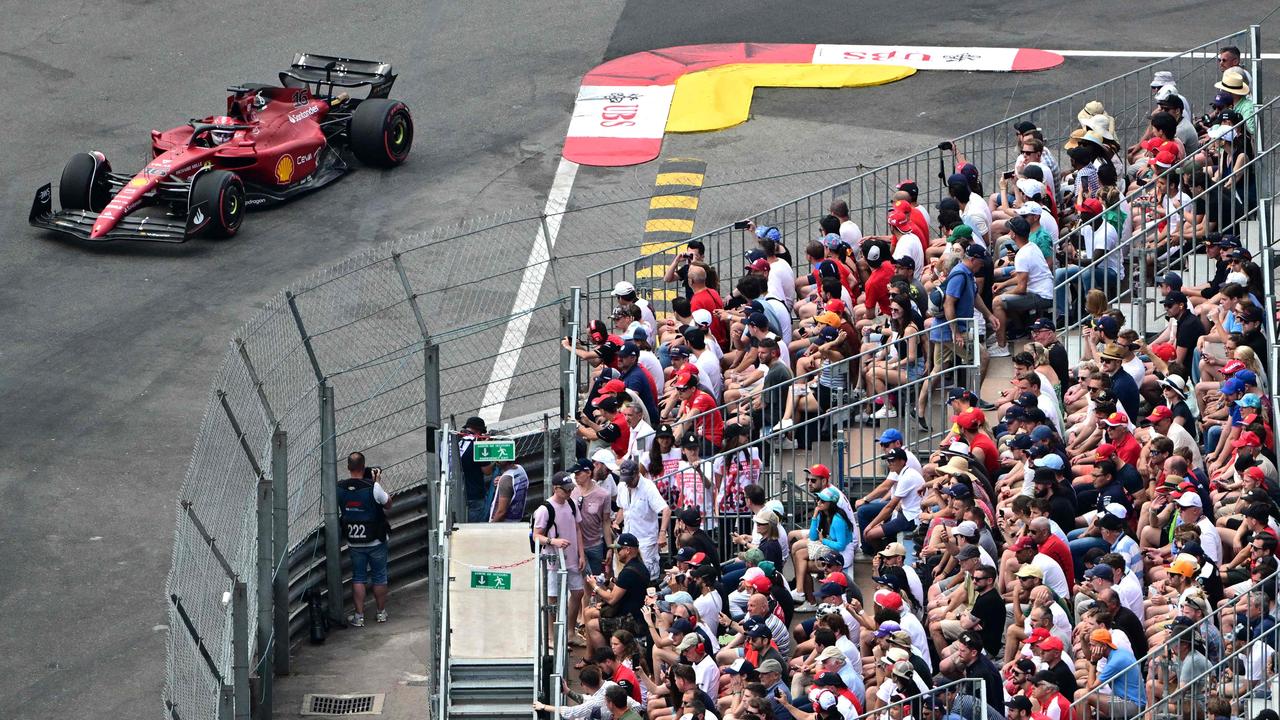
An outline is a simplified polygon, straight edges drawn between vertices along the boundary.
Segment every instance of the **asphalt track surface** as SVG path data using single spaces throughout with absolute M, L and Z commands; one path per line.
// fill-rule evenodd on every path
M 5 131 L 0 223 L 0 438 L 0 570 L 0 692 L 6 717 L 157 717 L 164 670 L 164 577 L 168 569 L 174 504 L 217 365 L 232 333 L 283 285 L 373 244 L 475 215 L 539 205 L 550 184 L 580 76 L 602 60 L 645 49 L 700 42 L 756 41 L 990 45 L 1085 49 L 1182 49 L 1244 26 L 1270 8 L 1207 2 L 1168 3 L 1154 24 L 1150 4 L 1121 2 L 1075 17 L 1067 3 L 1008 3 L 670 2 L 647 0 L 597 2 L 301 3 L 288 4 L 53 0 L 43 3 L 7 3 L 0 31 L 0 75 L 6 78 L 0 125 Z M 413 108 L 418 133 L 411 162 L 392 172 L 361 171 L 320 193 L 268 213 L 251 215 L 236 240 L 167 247 L 131 244 L 89 245 L 34 232 L 25 221 L 36 186 L 57 179 L 67 155 L 87 148 L 105 151 L 119 170 L 135 168 L 146 155 L 147 131 L 220 110 L 227 85 L 270 80 L 300 50 L 387 60 L 401 73 L 394 94 Z M 721 133 L 669 138 L 664 153 L 696 154 L 709 162 L 708 181 L 722 168 L 745 171 L 804 168 L 810 153 L 874 164 L 915 150 L 1135 66 L 1139 60 L 1073 59 L 1052 72 L 1022 76 L 920 74 L 894 86 L 846 91 L 768 90 L 757 93 L 751 122 Z M 652 183 L 653 165 L 622 169 L 582 168 L 574 193 Z M 557 252 L 588 252 L 592 240 L 565 229 Z

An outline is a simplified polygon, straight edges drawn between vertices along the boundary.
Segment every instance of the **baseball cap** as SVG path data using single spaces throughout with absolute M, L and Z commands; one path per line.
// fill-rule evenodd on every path
M 1154 407 L 1149 415 L 1144 419 L 1149 423 L 1154 424 L 1163 420 L 1173 417 L 1171 409 L 1166 405 L 1159 405 Z
M 1026 695 L 1014 695 L 1006 704 L 1006 709 L 1017 710 L 1025 712 L 1030 712 L 1032 708 L 1030 700 Z
M 827 301 L 823 309 L 828 312 L 833 312 L 839 314 L 843 314 L 846 310 L 846 306 L 842 299 L 834 298 Z
M 1081 215 L 1087 218 L 1094 217 L 1103 213 L 1104 209 L 1102 201 L 1096 198 L 1085 198 L 1080 205 L 1080 211 Z
M 828 486 L 816 494 L 818 499 L 825 502 L 838 502 L 839 498 L 839 493 L 835 488 Z
M 965 498 L 972 497 L 972 489 L 967 485 L 963 483 L 956 483 L 946 487 L 944 491 L 948 496 L 959 498 Z
M 1064 650 L 1064 645 L 1062 641 L 1055 636 L 1049 635 L 1035 644 L 1042 650 Z
M 878 555 L 889 557 L 905 557 L 907 553 L 904 544 L 897 542 L 893 542 L 880 551 Z
M 728 675 L 741 675 L 749 673 L 755 670 L 754 665 L 748 660 L 744 658 L 739 658 L 731 664 L 724 668 L 723 672 Z
M 822 464 L 816 464 L 809 467 L 806 471 L 807 475 L 829 480 L 831 476 L 831 472 L 829 468 Z
M 1183 305 L 1187 304 L 1187 296 L 1179 290 L 1173 290 L 1166 295 L 1162 301 L 1162 305 L 1169 307 L 1173 305 L 1181 304 Z
M 639 467 L 637 462 L 632 459 L 625 459 L 619 466 L 619 473 L 620 479 L 624 482 L 634 479 L 639 475 Z
M 696 632 L 686 634 L 676 649 L 678 653 L 683 653 L 693 648 L 702 644 L 701 636 Z
M 638 539 L 634 534 L 628 533 L 621 533 L 616 538 L 614 544 L 610 546 L 614 549 L 626 547 L 639 549 L 640 545 Z
M 1040 204 L 1034 201 L 1027 201 L 1016 209 L 1016 214 L 1019 216 L 1032 216 L 1039 217 L 1042 211 Z
M 962 428 L 972 430 L 978 428 L 984 419 L 982 411 L 975 407 L 951 417 L 951 421 Z
M 1109 443 L 1101 443 L 1095 449 L 1095 460 L 1100 461 L 1109 459 L 1116 455 L 1116 445 Z
M 551 483 L 554 486 L 574 486 L 574 481 L 570 473 L 563 471 L 559 471 L 552 476 Z
M 1203 508 L 1203 504 L 1198 493 L 1194 492 L 1182 492 L 1177 498 L 1175 502 L 1181 507 L 1190 507 Z
M 902 448 L 898 447 L 887 450 L 882 457 L 887 462 L 901 461 L 904 462 L 907 460 L 907 456 L 906 451 Z
M 1170 271 L 1163 275 L 1160 280 L 1160 284 L 1164 284 L 1169 285 L 1176 290 L 1181 288 L 1183 284 L 1183 281 L 1179 273 Z
M 986 260 L 989 256 L 988 251 L 982 246 L 975 244 L 971 244 L 966 248 L 965 253 L 967 257 L 983 260 Z M 952 230 L 952 235 L 949 239 L 954 239 L 955 234 L 955 230 Z M 962 225 L 957 228 L 968 228 Z
M 849 581 L 847 576 L 842 572 L 837 571 L 827 574 L 820 582 L 821 585 L 832 584 L 836 584 L 847 588 Z
M 1029 433 L 1019 433 L 1012 438 L 1009 442 L 1009 447 L 1013 449 L 1026 450 L 1030 448 L 1035 444 Z
M 900 442 L 904 441 L 904 437 L 901 432 L 901 431 L 896 428 L 889 428 L 880 435 L 878 442 L 880 445 L 884 445 L 895 442 Z
M 1089 579 L 1096 578 L 1101 578 L 1114 582 L 1114 571 L 1112 567 L 1103 563 L 1098 563 L 1085 572 L 1085 577 Z
M 1032 442 L 1042 442 L 1052 438 L 1054 432 L 1052 428 L 1044 425 L 1039 425 L 1031 431 L 1030 435 Z M 1033 415 L 1030 410 L 1039 410 L 1039 407 L 1027 409 L 1027 419 L 1033 419 Z M 1038 420 L 1040 418 L 1034 418 Z
M 618 357 L 638 357 L 640 350 L 638 346 L 632 341 L 628 341 L 623 344 L 618 353 Z
M 970 631 L 963 631 L 957 639 L 960 643 L 972 649 L 983 649 L 983 644 L 982 637 L 977 633 Z
M 1041 317 L 1032 322 L 1029 326 L 1030 331 L 1049 330 L 1055 330 L 1053 322 L 1047 318 Z
M 681 509 L 677 514 L 677 518 L 687 526 L 694 526 L 701 522 L 701 511 L 696 507 L 689 506 Z
M 1125 413 L 1116 411 L 1107 416 L 1102 422 L 1109 427 L 1127 427 L 1129 423 L 1129 418 Z
M 767 577 L 762 575 L 752 579 L 749 583 L 755 592 L 762 594 L 768 594 L 772 587 L 772 581 Z
M 763 328 L 768 328 L 768 318 L 762 313 L 752 313 L 747 319 L 747 324 L 754 327 Z
M 575 464 L 567 470 L 570 473 L 575 474 L 579 472 L 591 472 L 594 468 L 593 464 L 591 461 L 584 458 L 579 458 Z
M 883 638 L 887 637 L 892 633 L 902 630 L 902 629 L 899 623 L 892 621 L 884 621 L 874 632 L 875 638 Z M 878 591 L 881 592 L 889 592 L 887 591 Z
M 1125 523 L 1122 517 L 1106 512 L 1098 516 L 1097 521 L 1098 525 L 1103 529 L 1114 531 L 1124 529 Z
M 745 267 L 749 270 L 753 271 L 768 272 L 770 268 L 769 262 L 763 258 L 757 258 L 750 261 Z
M 1006 221 L 1006 228 L 1008 232 L 1019 237 L 1027 238 L 1030 232 L 1030 225 L 1027 220 L 1020 216 L 1015 216 Z
M 1030 178 L 1024 177 L 1018 179 L 1015 184 L 1018 189 L 1028 198 L 1044 196 L 1046 188 L 1043 182 Z
M 890 590 L 878 590 L 874 596 L 874 602 L 878 605 L 886 609 L 893 610 L 900 610 L 903 606 L 903 599 L 898 593 Z
M 600 394 L 616 394 L 625 392 L 627 388 L 625 384 L 621 379 L 613 378 L 604 383 L 600 389 Z
M 963 560 L 981 557 L 980 549 L 975 545 L 966 545 L 958 551 L 956 556 L 958 560 Z
M 821 598 L 828 597 L 841 597 L 844 595 L 846 588 L 838 583 L 833 582 L 829 583 L 824 583 L 815 590 L 815 597 Z
M 687 618 L 677 618 L 671 625 L 669 629 L 672 634 L 686 634 L 694 631 L 694 626 Z
M 1114 649 L 1117 647 L 1113 641 L 1110 631 L 1104 628 L 1100 628 L 1094 630 L 1089 637 L 1090 641 L 1102 644 Z
M 1057 471 L 1064 470 L 1064 463 L 1060 455 L 1054 453 L 1035 459 L 1032 466 L 1046 468 Z
M 1032 577 L 1042 579 L 1044 578 L 1043 571 L 1038 567 L 1029 563 L 1022 565 L 1015 574 L 1018 577 Z
M 1257 376 L 1255 372 L 1246 368 L 1238 371 L 1234 374 L 1233 379 L 1239 380 L 1245 386 L 1257 386 Z
M 966 520 L 959 523 L 951 530 L 951 534 L 967 537 L 976 537 L 977 533 L 977 526 L 975 522 Z
M 948 400 L 952 401 L 964 399 L 971 401 L 975 399 L 971 391 L 963 387 L 956 386 L 948 389 Z
M 782 673 L 782 665 L 775 659 L 767 659 L 762 662 L 756 670 L 760 673 Z
M 916 263 L 913 257 L 909 255 L 903 255 L 898 257 L 893 258 L 893 263 L 897 266 L 913 270 L 916 268 Z

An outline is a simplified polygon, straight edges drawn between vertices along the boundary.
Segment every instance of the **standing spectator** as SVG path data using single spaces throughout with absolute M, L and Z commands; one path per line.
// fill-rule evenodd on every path
M 659 416 L 659 409 L 657 403 L 658 391 L 655 379 L 649 376 L 647 369 L 639 363 L 641 351 L 634 341 L 628 341 L 623 344 L 618 353 L 618 370 L 627 389 L 635 392 L 640 398 L 649 419 L 656 420 Z
M 551 478 L 552 496 L 537 507 L 533 515 L 532 528 L 534 543 L 541 546 L 543 555 L 555 555 L 557 550 L 563 550 L 567 574 L 566 583 L 570 594 L 567 618 L 575 619 L 579 617 L 584 589 L 582 568 L 587 565 L 577 515 L 577 508 L 570 496 L 575 486 L 574 475 L 590 474 L 590 466 L 584 462 L 575 466 L 573 475 L 560 470 Z M 548 563 L 546 567 L 547 579 L 546 585 L 548 597 L 555 603 L 559 600 L 559 582 L 558 567 L 556 563 Z
M 577 466 L 573 477 L 575 484 L 571 494 L 571 499 L 578 507 L 578 523 L 583 545 L 583 551 L 586 562 L 586 568 L 589 573 L 595 575 L 613 571 L 608 561 L 611 553 L 606 547 L 613 544 L 613 531 L 611 513 L 612 498 L 609 491 L 597 483 L 593 477 L 594 473 Z
M 688 241 L 685 250 L 675 255 L 672 260 L 664 275 L 663 281 L 669 283 L 680 281 L 684 287 L 684 294 L 686 298 L 692 298 L 694 291 L 688 282 L 688 273 L 694 265 L 706 262 L 705 251 L 705 244 L 701 241 L 696 239 Z
M 349 478 L 338 481 L 337 498 L 344 532 L 352 566 L 352 593 L 355 612 L 351 620 L 352 627 L 364 626 L 364 607 L 367 585 L 372 584 L 377 611 L 377 623 L 387 622 L 386 602 L 387 596 L 388 523 L 384 512 L 392 506 L 392 500 L 379 483 L 381 468 L 367 468 L 364 453 L 354 452 L 349 455 L 347 463 Z
M 833 200 L 829 208 L 829 212 L 840 221 L 838 232 L 843 242 L 851 248 L 856 248 L 860 247 L 863 237 L 860 227 L 851 219 L 848 204 L 843 200 Z M 903 189 L 903 184 L 899 184 L 899 190 Z
M 728 329 L 721 320 L 719 311 L 724 310 L 725 306 L 718 290 L 707 285 L 707 272 L 702 266 L 694 266 L 689 269 L 687 282 L 693 293 L 690 298 L 690 311 L 707 310 L 711 315 L 710 331 L 716 342 L 723 348 L 728 346 Z
M 518 522 L 523 520 L 529 482 L 528 472 L 518 463 L 513 461 L 504 461 L 497 463 L 501 474 L 494 480 L 496 488 L 490 511 L 489 522 Z
M 640 309 L 640 321 L 651 336 L 657 333 L 657 322 L 653 311 L 648 301 L 638 297 L 636 289 L 632 283 L 625 281 L 621 281 L 614 285 L 613 295 L 620 307 L 626 309 L 634 305 Z
M 619 466 L 620 481 L 616 500 L 618 515 L 617 521 L 625 533 L 630 534 L 638 539 L 640 556 L 650 575 L 656 578 L 660 573 L 659 544 L 665 542 L 669 529 L 671 514 L 670 507 L 650 478 L 640 476 L 638 463 L 632 459 L 626 459 Z
M 465 489 L 468 522 L 485 522 L 488 508 L 487 498 L 491 485 L 486 479 L 493 467 L 493 463 L 481 463 L 475 460 L 473 454 L 474 441 L 487 439 L 487 429 L 485 421 L 479 417 L 470 417 L 465 421 L 458 440 L 458 448 Z
M 998 294 L 994 301 L 993 313 L 998 319 L 996 345 L 990 349 L 990 357 L 1006 357 L 1010 355 L 1007 344 L 1009 319 L 1011 315 L 1019 319 L 1022 326 L 1027 326 L 1032 314 L 1053 307 L 1053 276 L 1040 250 L 1029 242 L 1031 227 L 1023 217 L 1014 217 L 1008 221 L 1007 226 L 1016 246 L 1011 278 L 995 283 L 994 291 Z

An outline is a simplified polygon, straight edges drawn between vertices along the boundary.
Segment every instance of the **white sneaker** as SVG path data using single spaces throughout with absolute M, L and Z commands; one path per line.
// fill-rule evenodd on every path
M 795 450 L 797 447 L 795 440 L 788 436 L 783 438 L 780 444 L 781 449 L 786 450 Z
M 365 620 L 363 614 L 353 614 L 351 618 L 349 623 L 351 627 L 365 627 Z
M 1010 357 L 1010 352 L 1007 345 L 996 344 L 989 347 L 989 356 L 993 358 L 1006 357 Z
M 790 594 L 793 600 L 797 603 L 805 603 L 805 597 L 803 593 L 796 590 L 792 590 Z
M 376 622 L 381 623 L 387 622 L 388 618 L 388 614 L 386 610 L 381 610 L 377 612 L 376 618 Z
M 806 602 L 801 605 L 796 606 L 793 611 L 796 613 L 815 613 L 817 610 L 817 606 L 811 602 Z
M 871 419 L 890 419 L 897 418 L 898 414 L 896 408 L 886 403 L 882 408 L 871 415 Z

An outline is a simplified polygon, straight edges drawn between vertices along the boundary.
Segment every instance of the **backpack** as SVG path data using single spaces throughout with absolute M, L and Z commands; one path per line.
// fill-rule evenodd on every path
M 548 538 L 558 537 L 558 531 L 553 535 L 556 525 L 556 514 L 555 507 L 551 504 L 549 500 L 543 500 L 535 510 L 531 517 L 530 524 L 529 539 L 530 553 L 537 553 L 537 544 L 535 540 L 535 521 L 537 509 L 545 507 L 548 514 L 548 524 L 545 530 Z M 577 519 L 577 506 L 571 498 L 568 503 L 575 520 Z

